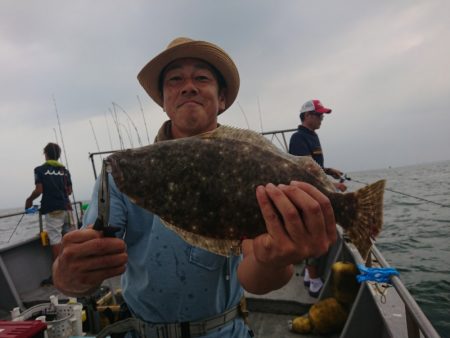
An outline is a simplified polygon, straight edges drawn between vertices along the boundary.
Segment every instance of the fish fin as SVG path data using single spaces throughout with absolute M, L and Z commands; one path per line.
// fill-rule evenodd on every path
M 173 231 L 189 244 L 193 246 L 198 247 L 213 253 L 223 256 L 240 255 L 241 253 L 240 248 L 241 240 L 232 240 L 216 239 L 207 237 L 189 232 L 172 224 L 161 219 L 162 223 L 168 228 Z
M 344 229 L 349 238 L 358 250 L 363 258 L 366 259 L 372 245 L 372 238 L 374 238 L 382 231 L 383 217 L 383 199 L 386 180 L 380 180 L 360 189 L 352 193 L 344 194 L 344 203 L 350 201 L 348 205 L 336 208 L 335 212 L 336 220 Z M 342 211 L 337 213 L 336 210 Z

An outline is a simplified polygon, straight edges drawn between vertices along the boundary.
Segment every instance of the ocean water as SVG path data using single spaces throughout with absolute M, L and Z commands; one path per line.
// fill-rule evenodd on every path
M 347 182 L 350 190 L 355 190 L 379 179 L 386 179 L 387 183 L 384 204 L 384 227 L 377 240 L 377 245 L 389 264 L 399 270 L 401 279 L 436 329 L 443 338 L 450 338 L 450 161 L 351 173 L 347 174 L 352 180 Z M 19 225 L 20 215 L 5 219 L 0 219 L 0 248 L 39 234 L 38 215 L 25 215 Z M 19 209 L 0 210 L 0 215 L 23 211 Z M 435 202 L 446 206 L 437 205 L 430 202 Z
M 376 242 L 377 246 L 390 265 L 399 270 L 401 279 L 441 336 L 446 338 L 450 338 L 450 161 L 353 173 L 347 175 L 353 180 L 348 182 L 348 186 L 352 190 L 365 186 L 355 180 L 367 183 L 382 179 L 387 180 L 384 202 L 384 222 L 383 229 Z M 445 205 L 441 206 L 415 198 L 403 194 L 415 196 L 430 201 Z

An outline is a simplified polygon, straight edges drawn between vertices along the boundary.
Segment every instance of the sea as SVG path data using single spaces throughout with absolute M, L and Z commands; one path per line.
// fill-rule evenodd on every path
M 401 279 L 438 332 L 444 338 L 450 338 L 450 161 L 444 161 L 417 165 L 348 173 L 346 183 L 350 191 L 358 189 L 369 183 L 382 179 L 387 181 L 384 203 L 384 222 L 383 229 L 376 241 L 377 246 L 389 264 L 399 271 Z M 26 215 L 20 220 L 21 216 L 0 219 L 0 248 L 14 244 L 32 236 L 37 236 L 39 232 L 38 215 Z M 15 209 L 0 210 L 0 215 L 23 211 L 19 208 Z

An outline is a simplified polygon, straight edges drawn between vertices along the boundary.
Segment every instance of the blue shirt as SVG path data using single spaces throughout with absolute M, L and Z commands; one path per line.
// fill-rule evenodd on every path
M 228 258 L 191 246 L 163 224 L 159 217 L 134 204 L 123 194 L 119 191 L 111 177 L 109 177 L 110 187 L 110 224 L 122 228 L 118 236 L 124 237 L 127 247 L 128 259 L 127 268 L 122 277 L 122 292 L 127 305 L 139 318 L 151 323 L 168 323 L 201 320 L 221 313 L 238 304 L 243 294 L 243 289 L 237 279 L 236 271 L 241 258 L 235 256 Z M 230 324 L 205 336 L 209 338 L 230 337 L 249 337 L 248 329 L 241 318 L 237 318 Z M 97 197 L 100 180 L 97 180 L 90 205 L 84 217 L 84 225 L 94 223 L 97 216 L 98 203 Z M 229 281 L 225 278 L 230 275 Z
M 44 164 L 34 169 L 35 184 L 42 184 L 43 190 L 40 211 L 43 214 L 58 210 L 65 210 L 70 209 L 70 202 L 67 193 L 67 188 L 72 186 L 70 174 L 66 168 L 62 166 L 53 166 L 48 164 Z
M 300 156 L 311 156 L 323 169 L 324 165 L 324 158 L 319 138 L 317 134 L 312 130 L 300 125 L 295 133 L 291 137 L 289 147 L 289 153 L 293 155 Z

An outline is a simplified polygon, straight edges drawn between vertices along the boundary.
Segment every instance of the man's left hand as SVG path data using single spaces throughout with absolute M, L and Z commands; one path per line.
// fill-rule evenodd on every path
M 32 207 L 32 202 L 34 201 L 29 198 L 27 198 L 25 204 L 25 209 L 28 209 Z
M 342 177 L 343 173 L 340 171 L 336 169 L 332 168 L 326 168 L 325 171 L 326 174 L 331 176 L 336 179 L 340 179 Z
M 280 268 L 291 264 L 298 263 L 309 257 L 318 257 L 326 253 L 330 245 L 335 242 L 337 237 L 334 213 L 329 199 L 317 189 L 311 185 L 303 182 L 293 182 L 289 185 L 277 185 L 269 184 L 264 187 L 257 187 L 257 197 L 267 228 L 267 233 L 261 235 L 254 239 L 253 248 L 255 259 L 267 265 Z

